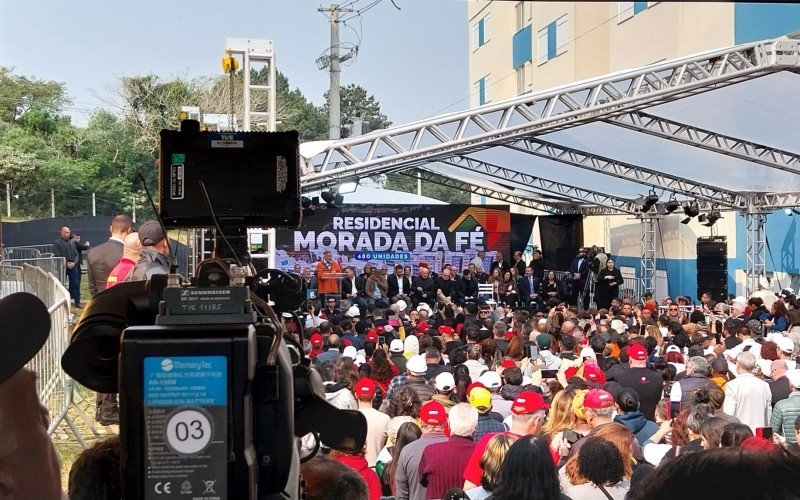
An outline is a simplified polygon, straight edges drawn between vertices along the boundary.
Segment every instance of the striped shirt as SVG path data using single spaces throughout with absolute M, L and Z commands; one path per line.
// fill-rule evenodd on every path
M 442 498 L 445 492 L 451 488 L 464 486 L 463 473 L 475 447 L 476 443 L 469 437 L 453 435 L 446 441 L 429 445 L 424 449 L 419 466 L 419 474 L 420 484 L 426 487 L 425 499 L 437 499 Z

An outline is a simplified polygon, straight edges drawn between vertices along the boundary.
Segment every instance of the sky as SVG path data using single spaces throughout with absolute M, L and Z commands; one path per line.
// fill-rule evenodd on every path
M 321 4 L 308 0 L 232 0 L 218 3 L 205 0 L 69 0 L 0 0 L 0 66 L 13 66 L 17 74 L 64 82 L 73 103 L 68 111 L 77 125 L 84 125 L 93 109 L 107 106 L 102 100 L 109 98 L 108 88 L 120 77 L 154 73 L 165 79 L 222 74 L 220 66 L 227 36 L 274 40 L 278 69 L 315 104 L 321 105 L 329 83 L 329 73 L 318 69 L 315 61 L 330 45 L 330 24 L 324 14 L 317 11 Z M 397 125 L 469 106 L 467 3 L 462 0 L 394 0 L 401 11 L 385 0 L 341 27 L 341 42 L 360 43 L 358 58 L 342 69 L 341 84 L 359 83 L 377 98 L 384 113 Z M 357 0 L 354 9 L 369 7 L 373 0 Z

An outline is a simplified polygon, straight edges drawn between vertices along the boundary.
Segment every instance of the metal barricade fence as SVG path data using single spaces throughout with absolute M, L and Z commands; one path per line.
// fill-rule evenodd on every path
M 53 274 L 62 284 L 66 284 L 66 259 L 63 257 L 39 257 L 37 258 L 24 258 L 4 259 L 1 264 L 13 266 L 20 266 L 24 264 L 28 264 L 42 269 L 47 273 Z
M 620 290 L 620 299 L 641 300 L 641 295 L 640 290 L 641 280 L 635 277 L 623 277 L 623 284 Z
M 4 258 L 37 258 L 44 254 L 53 252 L 53 244 L 25 245 L 9 247 L 5 247 L 3 250 Z
M 69 344 L 70 336 L 70 297 L 68 292 L 60 281 L 52 274 L 38 267 L 25 263 L 21 266 L 10 266 L 3 263 L 0 267 L 0 282 L 2 282 L 2 296 L 22 291 L 34 294 L 47 306 L 51 321 L 50 334 L 45 344 L 27 366 L 37 374 L 36 389 L 41 402 L 48 408 L 50 419 L 48 434 L 65 433 L 62 424 L 66 424 L 69 430 L 84 448 L 88 447 L 71 415 L 77 415 L 93 434 L 100 435 L 87 415 L 77 404 L 74 383 L 60 367 L 61 357 Z

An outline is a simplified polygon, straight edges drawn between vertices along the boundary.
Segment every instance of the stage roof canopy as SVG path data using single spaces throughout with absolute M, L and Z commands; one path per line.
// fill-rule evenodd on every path
M 617 214 L 641 214 L 642 197 L 654 192 L 662 202 L 651 209 L 654 213 L 672 198 L 685 205 L 696 200 L 701 211 L 716 209 L 759 214 L 800 204 L 800 142 L 797 131 L 800 115 L 800 36 L 788 36 L 706 52 L 527 94 L 515 98 L 338 141 L 326 141 L 302 144 L 303 191 L 318 191 L 369 176 L 397 172 L 456 187 L 495 200 L 523 205 L 550 213 Z

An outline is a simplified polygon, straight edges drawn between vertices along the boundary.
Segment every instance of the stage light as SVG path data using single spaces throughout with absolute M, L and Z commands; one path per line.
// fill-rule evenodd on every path
M 646 197 L 645 196 L 643 204 L 641 207 L 641 211 L 644 213 L 648 212 L 659 200 L 659 198 L 654 191 L 650 191 L 652 192 Z
M 301 198 L 302 216 L 307 217 L 314 216 L 315 212 L 316 205 L 319 201 L 317 197 L 313 199 L 303 196 Z
M 338 188 L 333 188 L 321 192 L 322 198 L 328 206 L 335 207 L 341 205 L 343 202 L 343 196 L 339 193 Z
M 676 200 L 672 200 L 668 201 L 665 205 L 665 209 L 668 214 L 674 212 L 680 208 L 680 203 Z
M 696 201 L 687 204 L 683 206 L 684 213 L 687 217 L 692 218 L 698 216 L 700 212 L 698 203 Z
M 713 209 L 705 218 L 705 222 L 703 223 L 706 227 L 710 227 L 714 225 L 721 217 L 721 215 L 718 209 Z M 703 218 L 703 216 L 700 217 Z

